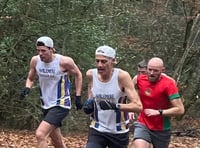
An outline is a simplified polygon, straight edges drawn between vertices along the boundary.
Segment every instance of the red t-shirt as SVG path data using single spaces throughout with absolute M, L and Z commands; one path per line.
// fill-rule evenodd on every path
M 178 89 L 173 79 L 169 78 L 168 76 L 162 75 L 161 74 L 160 80 L 154 83 L 153 82 L 149 82 L 148 79 L 147 75 L 139 75 L 137 79 L 138 90 L 141 101 L 143 105 L 143 109 L 157 109 L 157 110 L 162 109 L 166 109 L 170 107 L 170 100 L 180 98 L 180 96 L 178 92 Z M 138 122 L 139 122 L 145 125 L 148 129 L 153 130 L 161 131 L 162 130 L 166 130 L 170 129 L 170 119 L 169 117 L 161 116 L 162 115 L 155 116 L 151 116 L 149 117 L 144 114 L 144 110 L 142 110 L 138 118 Z

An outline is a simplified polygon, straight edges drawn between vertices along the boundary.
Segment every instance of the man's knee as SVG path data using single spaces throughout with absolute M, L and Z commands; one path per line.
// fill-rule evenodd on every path
M 36 130 L 35 137 L 36 135 L 36 138 L 38 141 L 42 141 L 46 139 L 46 135 L 41 131 L 40 130 Z

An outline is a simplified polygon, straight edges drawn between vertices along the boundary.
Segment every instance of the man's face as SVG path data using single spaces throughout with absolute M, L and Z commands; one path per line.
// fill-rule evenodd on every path
M 148 80 L 151 82 L 155 82 L 159 80 L 161 74 L 163 69 L 161 68 L 163 67 L 152 66 L 154 65 L 148 65 L 147 70 Z
M 146 74 L 147 72 L 147 68 L 145 67 L 138 67 L 138 72 L 139 76 L 141 74 Z
M 48 47 L 44 46 L 37 46 L 37 52 L 43 62 L 47 63 L 51 62 L 52 58 L 51 60 L 52 56 L 53 50 Z
M 95 58 L 96 66 L 99 74 L 102 75 L 106 75 L 111 73 L 108 73 L 112 70 L 113 66 L 114 59 L 101 55 L 96 55 Z

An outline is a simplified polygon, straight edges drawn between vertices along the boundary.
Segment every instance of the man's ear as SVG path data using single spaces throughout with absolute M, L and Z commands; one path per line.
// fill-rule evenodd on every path
M 53 52 L 54 54 L 56 51 L 56 49 L 54 48 L 50 48 Z
M 112 61 L 114 64 L 117 64 L 116 58 L 113 58 Z
M 165 73 L 165 67 L 163 67 L 162 70 L 163 73 Z

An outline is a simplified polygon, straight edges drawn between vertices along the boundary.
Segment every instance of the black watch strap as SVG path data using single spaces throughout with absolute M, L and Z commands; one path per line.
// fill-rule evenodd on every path
M 117 109 L 120 110 L 120 104 L 117 103 L 116 106 Z
M 163 111 L 164 110 L 160 109 L 158 110 L 161 116 L 163 115 Z

